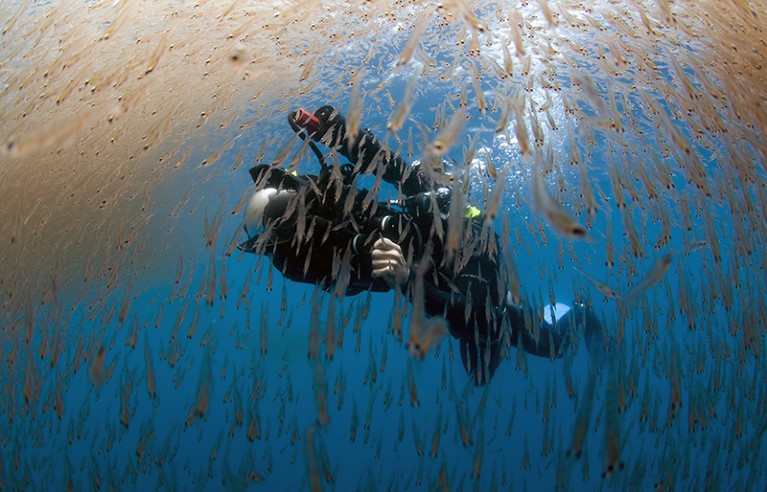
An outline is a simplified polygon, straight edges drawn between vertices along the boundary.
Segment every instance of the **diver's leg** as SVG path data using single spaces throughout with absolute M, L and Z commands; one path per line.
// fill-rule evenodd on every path
M 574 302 L 572 308 L 557 321 L 557 330 L 565 336 L 582 327 L 584 331 L 584 337 L 588 350 L 592 357 L 604 355 L 606 350 L 604 334 L 601 322 L 593 310 L 584 304 L 579 302 Z

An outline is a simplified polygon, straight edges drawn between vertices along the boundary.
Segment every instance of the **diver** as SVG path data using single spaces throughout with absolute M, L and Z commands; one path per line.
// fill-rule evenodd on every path
M 568 346 L 577 344 L 580 326 L 592 357 L 605 351 L 602 326 L 592 310 L 579 301 L 571 307 L 560 304 L 537 310 L 512 297 L 508 289 L 508 270 L 501 259 L 498 236 L 483 228 L 483 216 L 475 207 L 457 207 L 443 172 L 436 165 L 410 164 L 379 141 L 368 129 L 360 129 L 355 136 L 347 131 L 346 119 L 331 106 L 323 106 L 313 113 L 299 109 L 288 114 L 289 124 L 318 158 L 321 167 L 318 175 L 298 175 L 275 166 L 261 165 L 249 169 L 257 190 L 247 203 L 244 226 L 248 240 L 239 246 L 242 251 L 268 256 L 274 266 L 288 279 L 317 285 L 341 297 L 367 291 L 382 292 L 395 289 L 405 294 L 414 305 L 418 302 L 429 317 L 441 316 L 446 320 L 450 335 L 459 341 L 462 364 L 477 386 L 487 384 L 511 346 L 537 356 L 560 358 Z M 379 201 L 381 180 L 396 186 L 400 199 L 389 201 Z M 460 241 L 448 244 L 445 230 L 460 224 Z M 371 190 L 357 186 L 359 177 L 372 174 L 377 179 Z M 330 156 L 323 155 L 315 142 L 322 143 L 332 150 Z M 340 166 L 338 153 L 350 161 Z

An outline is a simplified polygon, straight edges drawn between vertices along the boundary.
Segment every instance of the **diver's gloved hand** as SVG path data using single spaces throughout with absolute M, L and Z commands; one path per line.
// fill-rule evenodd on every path
M 383 278 L 392 287 L 398 285 L 402 286 L 407 279 L 409 274 L 409 270 L 400 246 L 389 239 L 381 238 L 375 242 L 371 253 L 372 263 L 372 276 L 378 278 Z

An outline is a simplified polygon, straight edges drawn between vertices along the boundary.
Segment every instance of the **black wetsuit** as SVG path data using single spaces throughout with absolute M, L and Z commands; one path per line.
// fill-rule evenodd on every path
M 559 357 L 575 337 L 575 326 L 583 324 L 591 346 L 601 340 L 601 327 L 597 318 L 588 308 L 578 304 L 554 326 L 546 322 L 532 308 L 508 303 L 497 235 L 483 238 L 482 217 L 465 219 L 459 250 L 447 262 L 443 234 L 439 233 L 434 221 L 441 221 L 441 231 L 447 231 L 450 190 L 436 186 L 417 166 L 412 166 L 384 146 L 368 130 L 361 130 L 350 147 L 345 138 L 345 120 L 327 105 L 314 112 L 322 126 L 310 136 L 337 150 L 352 162 L 354 169 L 334 173 L 324 162 L 319 175 L 296 175 L 265 165 L 251 169 L 251 174 L 259 188 L 269 187 L 290 192 L 276 195 L 265 209 L 266 229 L 261 243 L 255 238 L 244 245 L 244 250 L 270 255 L 274 265 L 285 277 L 295 281 L 313 283 L 341 295 L 353 295 L 363 291 L 387 291 L 391 287 L 382 279 L 372 277 L 370 249 L 377 238 L 386 237 L 400 245 L 411 272 L 403 290 L 414 301 L 416 272 L 423 273 L 423 310 L 430 316 L 442 316 L 447 320 L 451 335 L 459 341 L 462 363 L 476 384 L 481 386 L 490 380 L 508 347 L 516 346 L 533 355 Z M 373 173 L 399 188 L 403 199 L 399 207 L 378 202 L 377 190 L 358 189 L 353 177 L 359 173 Z

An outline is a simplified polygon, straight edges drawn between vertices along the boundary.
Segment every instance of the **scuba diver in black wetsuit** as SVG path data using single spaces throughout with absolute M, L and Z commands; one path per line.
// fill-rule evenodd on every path
M 339 296 L 398 288 L 414 303 L 421 302 L 427 316 L 441 316 L 447 321 L 450 334 L 459 341 L 462 363 L 477 386 L 488 382 L 511 345 L 537 356 L 560 357 L 566 347 L 576 342 L 576 328 L 582 326 L 591 355 L 604 351 L 601 323 L 590 309 L 578 302 L 557 320 L 546 321 L 536 310 L 511 298 L 506 286 L 505 266 L 500 258 L 498 236 L 483 230 L 483 219 L 475 208 L 467 207 L 457 251 L 450 252 L 445 240 L 451 208 L 451 189 L 438 184 L 422 164 L 411 165 L 387 148 L 369 130 L 360 130 L 356 136 L 348 134 L 345 120 L 332 106 L 323 106 L 312 114 L 302 109 L 289 113 L 288 122 L 317 156 L 322 166 L 318 175 L 298 175 L 270 165 L 259 165 L 249 170 L 257 189 L 247 205 L 244 227 L 249 239 L 240 245 L 240 250 L 269 256 L 274 266 L 289 280 L 317 284 Z M 397 186 L 402 198 L 395 202 L 379 202 L 378 195 L 380 179 Z M 322 142 L 352 162 L 331 166 L 314 142 Z M 356 177 L 372 173 L 378 178 L 373 189 L 358 188 Z

